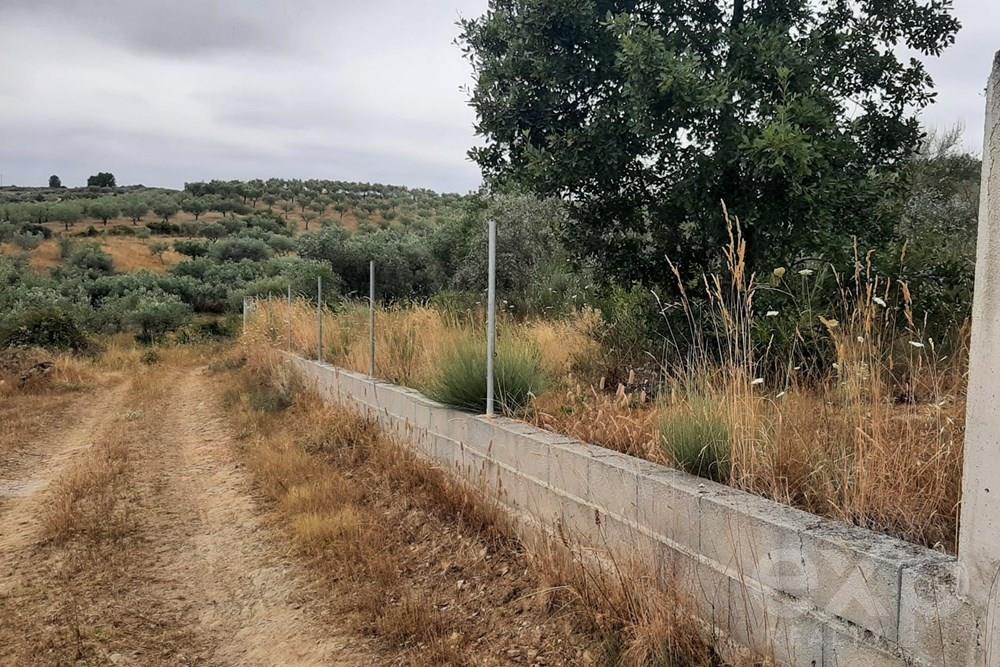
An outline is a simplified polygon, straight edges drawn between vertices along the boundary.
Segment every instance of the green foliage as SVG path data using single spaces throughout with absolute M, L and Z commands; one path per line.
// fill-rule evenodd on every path
M 331 225 L 320 232 L 299 237 L 298 252 L 304 258 L 328 262 L 336 273 L 343 278 L 345 293 L 367 294 L 369 277 L 369 262 L 374 259 L 377 269 L 377 288 L 379 297 L 390 300 L 430 296 L 441 286 L 443 278 L 427 244 L 422 237 L 392 228 L 381 230 L 363 231 L 350 235 L 342 227 Z
M 560 201 L 554 199 L 542 200 L 522 195 L 502 195 L 492 199 L 487 206 L 472 216 L 467 243 L 468 251 L 456 267 L 453 284 L 460 289 L 481 290 L 487 285 L 488 219 L 496 220 L 497 247 L 496 264 L 496 282 L 498 291 L 507 299 L 522 302 L 526 296 L 537 284 L 539 274 L 554 262 L 566 263 L 556 239 L 556 233 L 566 221 L 565 209 Z
M 86 208 L 87 213 L 91 216 L 101 220 L 106 227 L 109 220 L 118 216 L 121 210 L 119 203 L 115 197 L 102 197 L 89 202 Z
M 939 136 L 930 136 L 911 161 L 909 170 L 912 187 L 904 207 L 897 234 L 901 246 L 884 259 L 884 271 L 907 281 L 913 296 L 914 308 L 928 319 L 928 334 L 941 341 L 953 334 L 971 314 L 971 309 L 976 252 L 981 160 L 958 149 L 962 133 L 956 128 Z
M 271 247 L 261 239 L 236 237 L 238 238 L 228 238 L 218 241 L 212 245 L 209 251 L 209 257 L 219 262 L 236 262 L 247 260 L 258 262 L 268 259 L 274 254 Z
M 441 361 L 437 376 L 426 389 L 429 395 L 436 400 L 463 409 L 484 413 L 486 407 L 486 359 L 485 340 L 469 337 L 461 340 L 451 348 Z M 495 360 L 495 374 L 494 393 L 498 411 L 508 415 L 516 415 L 527 407 L 532 397 L 542 392 L 547 384 L 538 350 L 525 341 L 500 339 Z
M 162 241 L 154 241 L 148 245 L 150 254 L 158 258 L 162 264 L 164 253 L 169 249 L 169 245 Z
M 166 334 L 183 326 L 191 319 L 191 308 L 180 301 L 176 296 L 163 293 L 145 293 L 134 297 L 129 305 L 126 321 L 129 325 L 139 328 L 139 332 L 136 337 L 140 342 L 152 343 L 162 339 Z
M 131 196 L 124 198 L 121 206 L 122 212 L 132 220 L 133 225 L 137 225 L 150 210 L 149 202 L 146 198 L 139 196 Z
M 18 248 L 24 251 L 30 251 L 38 247 L 44 239 L 43 235 L 30 232 L 21 232 L 13 235 L 11 240 Z
M 83 207 L 78 203 L 74 201 L 64 201 L 51 206 L 49 213 L 51 219 L 64 224 L 66 231 L 74 224 L 80 220 L 83 214 Z
M 952 42 L 959 26 L 948 3 L 912 0 L 872 3 L 757 2 L 719 0 L 691 3 L 586 2 L 518 0 L 493 0 L 482 18 L 462 21 L 461 41 L 477 77 L 472 98 L 484 144 L 470 152 L 495 188 L 522 187 L 541 196 L 558 196 L 573 202 L 566 237 L 578 258 L 595 260 L 605 273 L 627 283 L 675 285 L 664 257 L 669 257 L 691 276 L 711 269 L 727 234 L 718 212 L 721 199 L 742 219 L 752 268 L 788 266 L 801 257 L 818 256 L 841 265 L 849 262 L 852 236 L 865 248 L 880 248 L 891 238 L 906 180 L 899 178 L 920 138 L 917 114 L 933 97 L 930 78 L 919 59 L 900 59 L 904 50 L 935 57 Z
M 196 258 L 206 256 L 209 250 L 209 244 L 204 241 L 193 239 L 186 239 L 173 242 L 173 247 L 176 252 L 191 258 Z
M 72 243 L 64 246 L 61 241 L 61 249 L 63 253 L 65 265 L 77 271 L 90 278 L 111 274 L 114 270 L 112 258 L 97 243 L 89 242 Z
M 215 240 L 223 237 L 228 233 L 226 229 L 223 225 L 216 223 L 202 225 L 201 234 L 205 239 Z
M 114 175 L 109 172 L 100 172 L 87 178 L 87 187 L 114 188 L 116 185 L 116 181 Z
M 174 197 L 167 195 L 160 195 L 153 199 L 150 206 L 154 213 L 162 218 L 164 223 L 168 223 L 170 218 L 177 214 L 180 209 L 178 202 Z
M 200 215 L 208 210 L 209 202 L 202 198 L 198 197 L 189 197 L 182 200 L 180 205 L 181 205 L 182 210 L 193 215 L 196 221 L 199 219 Z
M 661 421 L 660 430 L 663 447 L 675 465 L 689 473 L 723 483 L 727 482 L 730 472 L 730 434 L 728 425 L 717 404 L 703 397 L 693 397 L 679 410 L 668 411 Z
M 63 350 L 82 351 L 88 347 L 88 341 L 79 324 L 70 311 L 52 305 L 23 310 L 0 320 L 0 348 L 17 347 L 40 347 L 53 350 Z
M 57 175 L 51 175 L 48 180 L 48 188 L 62 188 L 61 178 Z
M 603 372 L 612 373 L 617 370 L 644 365 L 651 359 L 662 358 L 656 327 L 660 319 L 659 308 L 655 297 L 647 290 L 636 284 L 628 288 L 618 285 L 612 285 L 594 298 L 592 305 L 602 313 L 602 323 L 594 333 L 601 344 Z

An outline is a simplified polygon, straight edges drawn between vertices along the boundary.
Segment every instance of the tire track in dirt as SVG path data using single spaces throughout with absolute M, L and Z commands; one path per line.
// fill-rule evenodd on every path
M 116 411 L 121 409 L 121 404 L 126 388 L 126 383 L 119 383 L 113 387 L 101 391 L 72 414 L 72 419 L 66 419 L 66 426 L 52 431 L 5 462 L 0 488 L 0 595 L 6 590 L 16 575 L 13 562 L 18 552 L 35 541 L 40 527 L 38 521 L 48 486 L 57 479 L 76 457 L 91 447 Z
M 160 486 L 150 530 L 158 542 L 155 570 L 164 588 L 159 595 L 184 598 L 208 647 L 210 664 L 250 666 L 372 665 L 378 662 L 350 633 L 318 621 L 322 614 L 308 599 L 310 583 L 300 576 L 294 559 L 277 546 L 279 542 L 252 498 L 250 482 L 235 461 L 231 434 L 213 406 L 213 389 L 198 370 L 188 370 L 176 379 L 162 423 L 160 451 L 145 475 Z

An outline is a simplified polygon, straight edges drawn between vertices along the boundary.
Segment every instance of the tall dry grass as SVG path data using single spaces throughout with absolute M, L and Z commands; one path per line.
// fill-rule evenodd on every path
M 761 281 L 747 269 L 746 247 L 738 221 L 727 217 L 731 240 L 725 250 L 726 274 L 704 279 L 704 296 L 712 306 L 709 322 L 695 320 L 678 273 L 684 307 L 694 328 L 711 333 L 682 366 L 663 369 L 667 378 L 661 411 L 683 410 L 697 400 L 715 403 L 730 432 L 729 484 L 806 510 L 949 551 L 955 550 L 961 474 L 965 389 L 964 332 L 946 358 L 922 331 L 906 283 L 878 277 L 869 258 L 857 253 L 852 275 L 836 277 L 840 306 L 816 317 L 837 360 L 827 368 L 809 366 L 809 351 L 792 349 L 784 359 L 754 334 L 762 316 L 754 301 L 760 289 L 775 289 L 772 279 Z M 807 337 L 798 329 L 794 338 L 804 347 Z
M 478 655 L 451 639 L 478 635 L 479 610 L 470 615 L 461 605 L 461 586 L 481 566 L 489 570 L 489 580 L 502 591 L 505 577 L 518 577 L 518 585 L 503 598 L 485 586 L 475 596 L 496 609 L 509 607 L 529 624 L 543 618 L 568 621 L 574 630 L 590 638 L 594 648 L 586 663 L 627 665 L 672 664 L 711 667 L 722 665 L 769 665 L 769 661 L 741 654 L 720 655 L 713 630 L 697 620 L 691 601 L 636 563 L 600 563 L 587 551 L 576 551 L 571 536 L 552 537 L 533 532 L 523 536 L 496 498 L 425 462 L 381 432 L 377 425 L 343 407 L 325 404 L 314 394 L 302 390 L 278 352 L 262 344 L 245 347 L 246 365 L 235 383 L 229 381 L 229 404 L 243 433 L 249 467 L 267 495 L 276 500 L 303 552 L 351 584 L 350 605 L 362 628 L 397 648 L 415 646 L 420 650 L 414 664 L 472 664 Z M 387 523 L 387 518 L 415 514 L 421 507 L 448 518 L 447 530 L 472 534 L 486 547 L 468 554 L 449 552 L 445 558 L 436 542 L 443 538 L 437 523 L 419 534 L 420 544 L 411 544 L 402 526 Z M 425 552 L 446 562 L 430 564 L 436 580 L 460 572 L 459 592 L 450 587 L 445 593 L 447 612 L 431 603 L 437 589 L 430 589 L 407 554 Z M 268 391 L 293 392 L 294 401 L 282 412 L 255 410 L 253 394 Z M 501 645 L 501 654 L 517 644 Z M 528 577 L 532 586 L 524 588 L 523 578 Z M 557 640 L 549 635 L 540 644 Z
M 810 329 L 791 332 L 792 345 L 778 347 L 759 339 L 764 314 L 757 304 L 761 289 L 794 291 L 791 280 L 805 281 L 806 277 L 769 275 L 762 279 L 749 271 L 739 220 L 726 218 L 731 235 L 723 253 L 724 272 L 702 278 L 699 294 L 688 294 L 689 285 L 675 268 L 681 308 L 691 329 L 685 355 L 658 370 L 662 380 L 655 397 L 630 382 L 608 387 L 593 369 L 602 351 L 593 334 L 601 323 L 599 312 L 584 310 L 569 318 L 551 321 L 500 321 L 501 335 L 531 343 L 552 381 L 527 414 L 539 425 L 654 461 L 681 464 L 702 433 L 728 434 L 724 479 L 736 487 L 814 512 L 951 552 L 956 547 L 965 405 L 965 332 L 956 335 L 947 355 L 923 332 L 906 284 L 876 275 L 869 258 L 858 254 L 853 272 L 836 277 L 839 305 L 823 313 L 808 312 Z M 481 323 L 453 318 L 426 306 L 379 309 L 376 317 L 377 377 L 426 390 L 445 356 L 458 342 L 483 336 Z M 309 303 L 272 301 L 260 303 L 245 338 L 316 357 L 317 313 Z M 368 312 L 357 305 L 323 315 L 325 359 L 360 372 L 368 372 Z M 815 363 L 814 345 L 830 346 L 835 362 L 823 368 Z M 708 305 L 706 314 L 690 306 L 695 298 Z M 687 453 L 669 448 L 679 441 Z M 699 423 L 710 417 L 721 425 Z
M 289 304 L 281 298 L 257 301 L 242 341 L 249 346 L 264 341 L 276 349 L 290 351 L 314 359 L 319 355 L 319 322 L 322 317 L 322 347 L 324 360 L 361 373 L 370 371 L 370 326 L 367 306 L 349 302 L 337 310 L 323 309 L 321 316 L 314 303 L 299 299 Z M 481 341 L 485 358 L 485 331 L 481 324 L 464 317 L 450 315 L 426 306 L 410 305 L 381 308 L 376 311 L 376 352 L 375 377 L 416 388 L 426 388 L 432 385 L 444 360 L 459 346 Z M 501 342 L 508 340 L 515 345 L 526 345 L 537 351 L 543 369 L 556 378 L 571 372 L 576 362 L 600 351 L 589 333 L 599 315 L 592 311 L 583 311 L 578 318 L 556 321 L 533 321 L 525 323 L 503 318 L 498 326 L 498 337 Z

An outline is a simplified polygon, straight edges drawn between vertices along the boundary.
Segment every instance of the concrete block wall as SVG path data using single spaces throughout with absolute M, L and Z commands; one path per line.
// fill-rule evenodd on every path
M 702 615 L 735 642 L 773 655 L 786 664 L 814 667 L 886 665 L 957 666 L 982 664 L 983 622 L 958 593 L 955 558 L 893 538 L 822 518 L 669 468 L 537 428 L 515 420 L 471 415 L 435 402 L 414 391 L 324 364 L 289 356 L 289 361 L 329 400 L 341 402 L 369 415 L 423 456 L 470 482 L 484 484 L 518 516 L 626 561 L 637 557 L 684 588 Z

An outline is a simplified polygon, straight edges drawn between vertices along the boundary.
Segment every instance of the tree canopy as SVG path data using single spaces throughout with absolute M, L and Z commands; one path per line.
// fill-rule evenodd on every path
M 634 0 L 492 0 L 485 16 L 462 22 L 461 43 L 476 72 L 471 101 L 485 142 L 470 152 L 495 188 L 520 187 L 544 196 L 558 196 L 573 204 L 565 235 L 578 257 L 594 259 L 621 279 L 669 282 L 665 256 L 689 268 L 703 268 L 726 238 L 719 203 L 723 199 L 743 223 L 749 258 L 767 267 L 804 257 L 849 252 L 852 235 L 870 247 L 892 236 L 904 184 L 899 174 L 922 137 L 915 113 L 933 100 L 932 81 L 919 59 L 900 60 L 898 46 L 931 57 L 953 42 L 959 24 L 950 14 L 951 0 L 886 0 L 882 2 L 710 0 L 691 4 Z
M 88 177 L 87 184 L 88 187 L 102 187 L 111 188 L 115 187 L 116 183 L 114 175 L 109 172 L 99 172 L 98 174 Z

